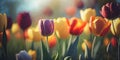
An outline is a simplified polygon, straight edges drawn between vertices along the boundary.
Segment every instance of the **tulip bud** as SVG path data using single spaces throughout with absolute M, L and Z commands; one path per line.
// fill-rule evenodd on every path
M 49 47 L 51 48 L 55 47 L 55 46 L 57 42 L 57 40 L 55 36 L 53 35 L 48 38 Z
M 4 28 L 8 27 L 7 26 L 7 19 L 6 14 L 1 14 L 0 12 L 0 33 L 3 32 Z
M 82 10 L 80 10 L 81 19 L 88 22 L 89 21 L 91 16 L 96 16 L 96 12 L 95 9 L 89 8 L 85 9 L 84 11 Z
M 120 12 L 120 4 L 119 4 L 115 2 L 110 2 L 112 3 L 108 3 L 102 6 L 102 8 L 100 12 L 101 14 L 104 18 L 113 19 L 117 18 L 120 14 L 119 10 Z
M 16 53 L 16 60 L 32 60 L 32 57 L 30 55 L 29 56 L 27 52 L 23 50 L 24 51 L 20 51 L 17 55 Z
M 19 13 L 17 17 L 17 20 L 18 24 L 22 30 L 26 30 L 31 24 L 32 23 L 30 15 L 28 12 L 21 12 L 23 13 Z
M 113 47 L 117 47 L 118 43 L 117 39 L 114 37 L 111 38 L 111 43 Z
M 36 60 L 36 51 L 34 50 L 29 50 L 28 53 L 32 58 L 32 60 Z
M 120 18 L 118 18 L 112 21 L 114 22 L 111 24 L 111 31 L 113 35 L 118 36 L 120 35 Z
M 48 19 L 44 20 L 40 20 L 41 33 L 43 36 L 48 36 L 52 35 L 52 34 L 54 31 L 54 22 L 51 20 L 46 20 Z

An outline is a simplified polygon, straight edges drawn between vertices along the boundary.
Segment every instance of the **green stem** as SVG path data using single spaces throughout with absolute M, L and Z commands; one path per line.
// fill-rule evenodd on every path
M 42 41 L 40 39 L 40 43 L 41 51 L 40 49 L 41 53 L 41 60 L 43 60 L 43 54 L 42 45 Z
M 46 42 L 48 43 L 46 43 L 48 54 L 49 52 L 49 46 L 48 39 L 48 35 L 47 37 L 47 41 Z
M 92 43 L 92 47 L 91 54 L 92 58 L 94 58 L 94 50 L 96 39 L 98 37 L 94 36 L 94 39 Z
M 70 38 L 68 41 L 68 45 L 67 50 L 68 50 L 72 41 L 72 34 Z

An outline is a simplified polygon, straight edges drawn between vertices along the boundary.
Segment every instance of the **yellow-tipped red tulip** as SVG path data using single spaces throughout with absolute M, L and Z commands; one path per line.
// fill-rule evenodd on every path
M 120 34 L 120 18 L 118 18 L 112 21 L 114 22 L 111 24 L 111 31 L 113 35 L 119 36 Z M 113 25 L 113 23 L 114 23 L 114 24 Z M 114 27 L 113 28 L 113 26 L 114 26 Z M 114 30 L 115 30 L 115 31 L 114 32 Z
M 4 28 L 8 27 L 7 26 L 7 18 L 6 14 L 1 14 L 0 12 L 0 32 L 3 32 Z
M 86 27 L 86 22 L 83 21 L 77 18 L 73 17 L 72 19 L 71 17 L 70 24 L 71 24 L 70 27 L 70 34 L 75 35 L 79 35 L 83 32 L 85 25 Z
M 92 16 L 90 19 L 89 26 L 92 33 L 97 36 L 102 36 L 106 35 L 110 28 L 111 23 L 107 20 L 101 17 L 96 17 Z
M 56 32 L 58 37 L 64 39 L 68 38 L 70 34 L 69 32 L 69 28 L 70 28 L 69 22 L 67 18 L 58 18 L 57 20 L 53 20 L 56 22 L 54 22 L 55 26 L 55 30 Z

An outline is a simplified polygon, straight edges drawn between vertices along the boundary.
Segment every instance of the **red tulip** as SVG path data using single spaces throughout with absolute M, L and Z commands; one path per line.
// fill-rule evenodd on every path
M 23 13 L 19 13 L 17 17 L 17 20 L 18 24 L 22 30 L 26 30 L 31 24 L 32 23 L 30 15 L 28 12 L 21 12 Z
M 120 5 L 118 3 L 112 2 L 110 3 L 108 3 L 102 6 L 102 8 L 100 12 L 101 14 L 104 18 L 113 19 L 117 18 L 120 14 L 119 10 L 120 12 Z
M 79 35 L 83 32 L 85 25 L 86 27 L 86 22 L 84 22 L 81 20 L 77 18 L 72 18 L 71 20 L 70 33 L 70 34 L 75 35 Z
M 117 47 L 118 43 L 116 38 L 114 37 L 111 38 L 111 43 L 113 47 Z

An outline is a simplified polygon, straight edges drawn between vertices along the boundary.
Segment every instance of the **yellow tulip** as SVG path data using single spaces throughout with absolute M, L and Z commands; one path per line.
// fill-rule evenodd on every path
M 12 28 L 11 29 L 12 33 L 16 33 L 20 31 L 21 31 L 21 30 L 17 23 L 13 23 L 15 24 L 12 24 Z
M 70 33 L 69 32 L 70 27 L 69 26 L 69 22 L 67 18 L 58 18 L 57 20 L 53 20 L 56 22 L 54 22 L 55 28 L 56 33 L 59 38 L 66 39 L 68 36 L 69 38 Z
M 7 26 L 7 17 L 5 13 L 3 14 L 0 13 L 0 32 L 3 32 L 4 28 L 8 27 Z
M 117 18 L 117 19 L 113 20 L 114 25 L 113 24 L 111 24 L 111 31 L 113 35 L 119 36 L 120 35 L 120 18 Z M 114 31 L 115 28 L 115 31 Z M 114 26 L 114 27 L 113 27 Z
M 82 44 L 82 48 L 84 52 L 85 48 L 85 45 L 87 45 L 90 50 L 92 46 L 91 42 L 85 39 L 83 43 Z
M 80 10 L 81 19 L 85 21 L 89 21 L 91 16 L 96 16 L 96 12 L 95 9 L 89 8 L 85 9 L 84 11 L 82 10 Z
M 36 51 L 34 50 L 29 50 L 28 53 L 32 58 L 32 60 L 36 60 Z

